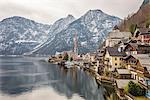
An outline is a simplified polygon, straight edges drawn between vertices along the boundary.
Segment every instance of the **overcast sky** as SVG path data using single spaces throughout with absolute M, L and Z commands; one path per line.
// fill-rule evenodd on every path
M 24 17 L 29 18 L 42 23 L 46 23 L 50 24 L 57 20 L 58 19 L 67 16 L 68 14 L 72 14 L 73 16 L 77 18 L 81 16 L 89 10 L 92 9 L 100 9 L 108 14 L 117 16 L 121 18 L 123 18 L 127 16 L 127 15 L 137 11 L 139 8 L 143 0 L 0 0 L 0 20 L 12 16 L 20 16 Z

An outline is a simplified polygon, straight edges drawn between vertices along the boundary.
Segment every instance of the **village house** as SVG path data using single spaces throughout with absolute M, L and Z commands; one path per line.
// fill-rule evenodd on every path
M 137 65 L 138 60 L 133 57 L 132 55 L 129 55 L 123 58 L 123 66 L 128 69 L 130 69 L 132 67 L 136 67 Z
M 96 57 L 97 53 L 90 53 L 90 62 L 95 62 L 96 61 Z
M 97 73 L 98 71 L 99 66 L 100 68 L 100 61 L 103 59 L 99 59 L 103 56 L 102 55 L 97 53 L 98 52 L 93 52 L 95 53 L 90 53 L 90 58 L 91 66 Z
M 137 37 L 137 40 L 144 44 L 150 44 L 150 28 L 146 28 L 140 27 L 142 28 L 137 28 L 135 32 L 134 36 Z
M 117 68 L 122 67 L 123 62 L 122 64 L 123 59 L 122 61 L 123 57 L 127 56 L 126 55 L 125 52 L 122 51 L 116 47 L 107 47 L 105 52 L 104 59 L 105 60 L 104 63 L 108 68 L 108 69 L 112 69 L 110 68 L 114 69 Z
M 145 44 L 150 44 L 150 32 L 145 32 L 147 33 L 141 33 L 138 38 L 138 40 Z
M 117 78 L 120 79 L 132 79 L 131 76 L 132 75 L 130 71 L 131 70 L 125 69 L 116 69 L 117 74 Z
M 138 60 L 137 65 L 138 65 L 136 69 L 137 74 L 138 78 L 139 81 L 145 85 L 147 85 L 147 81 L 149 80 L 150 76 L 149 68 L 150 66 L 150 56 L 147 54 L 139 54 L 137 55 L 133 55 L 134 58 Z
M 98 63 L 103 63 L 104 61 L 105 48 L 101 48 L 103 49 L 99 49 L 97 50 L 96 59 L 100 62 Z
M 82 55 L 82 59 L 87 62 L 90 62 L 90 53 L 86 53 L 88 54 Z
M 134 55 L 131 55 L 123 59 L 125 64 L 126 64 L 126 67 L 130 70 L 132 74 L 132 78 L 139 81 L 141 84 L 147 87 L 148 86 L 150 86 L 150 56 L 147 54 L 138 54 Z
M 133 54 L 137 54 L 138 52 L 138 44 L 136 43 L 129 43 L 124 47 L 124 51 L 125 51 L 127 55 Z
M 121 50 L 125 52 L 127 55 L 138 54 L 146 54 L 150 53 L 150 45 L 146 44 L 143 44 L 135 42 L 136 43 L 128 42 L 130 43 L 120 44 L 119 43 L 119 48 L 121 48 Z
M 95 62 L 96 60 L 96 54 L 98 53 L 93 52 L 95 53 L 88 53 L 84 55 L 82 55 L 83 60 L 90 62 Z
M 146 65 L 148 66 L 150 62 L 150 58 L 149 55 L 145 54 L 137 54 L 135 55 L 130 55 L 127 57 L 123 59 L 125 64 L 126 64 L 126 67 L 131 71 L 132 75 L 132 76 L 135 80 L 139 80 L 143 81 L 145 80 L 141 77 L 144 77 L 144 75 L 146 71 L 147 70 Z
M 149 54 L 150 52 L 150 45 L 146 44 L 142 45 L 143 44 L 139 44 L 138 47 L 138 54 Z
M 97 72 L 98 72 L 98 67 L 100 66 L 100 62 L 98 58 L 97 60 L 97 53 L 95 52 L 91 53 L 88 53 L 84 55 L 82 55 L 83 61 L 85 62 L 84 65 L 85 66 L 88 68 L 90 68 Z
M 130 36 L 131 38 L 131 33 L 129 32 L 120 32 L 120 30 L 116 29 L 117 30 L 112 30 L 114 31 L 110 32 L 106 40 L 105 45 L 106 47 L 110 46 L 108 47 L 113 47 L 119 43 L 121 41 L 125 40 L 129 40 Z

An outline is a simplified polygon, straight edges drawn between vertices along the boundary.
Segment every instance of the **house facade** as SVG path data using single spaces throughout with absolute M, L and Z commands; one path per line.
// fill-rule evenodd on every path
M 129 69 L 116 69 L 117 73 L 117 77 L 120 79 L 132 79 L 131 76 L 132 75 Z
M 106 65 L 110 68 L 117 68 L 122 67 L 123 61 L 123 57 L 127 56 L 126 55 L 125 52 L 119 51 L 117 47 L 108 47 L 106 48 L 105 59 L 104 57 L 105 61 L 105 65 Z
M 145 32 L 147 33 L 141 33 L 138 38 L 138 40 L 142 42 L 142 43 L 149 44 L 150 44 L 150 32 Z
M 131 55 L 123 59 L 126 66 L 131 72 L 132 76 L 132 78 L 138 81 L 143 85 L 146 86 L 144 87 L 150 86 L 150 56 L 147 54 L 138 54 L 134 55 Z
M 112 30 L 114 31 L 110 32 L 106 40 L 105 45 L 106 47 L 110 46 L 108 47 L 113 47 L 119 43 L 119 42 L 123 40 L 127 40 L 131 37 L 131 33 L 129 32 L 120 32 L 120 30 L 116 29 L 117 30 Z
M 138 53 L 138 47 L 137 43 L 129 43 L 125 46 L 124 51 L 125 51 L 127 55 L 136 54 Z

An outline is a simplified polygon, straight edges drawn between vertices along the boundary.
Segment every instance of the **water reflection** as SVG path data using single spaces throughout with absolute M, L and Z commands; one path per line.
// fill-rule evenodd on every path
M 44 87 L 46 88 L 40 88 L 36 90 L 34 90 L 31 92 L 24 93 L 20 95 L 15 96 L 5 95 L 7 94 L 4 95 L 0 94 L 0 100 L 67 100 L 67 97 L 62 95 L 57 94 L 53 89 L 49 87 Z M 84 99 L 76 94 L 74 94 L 71 100 L 84 100 Z
M 61 67 L 54 65 L 41 61 L 40 62 L 38 58 L 18 57 L 2 57 L 4 58 L 0 58 L 0 89 L 3 95 L 4 96 L 1 95 L 0 97 L 5 98 L 6 96 L 6 100 L 11 96 L 18 96 L 14 98 L 20 98 L 22 97 L 26 99 L 17 99 L 20 100 L 34 100 L 32 97 L 33 95 L 38 97 L 38 95 L 40 99 L 43 95 L 47 98 L 52 98 L 49 96 L 53 95 L 59 98 L 59 97 L 64 98 L 64 100 L 68 99 L 81 100 L 79 99 L 94 100 L 104 100 L 105 88 L 101 87 L 100 85 L 98 89 L 98 86 L 94 78 L 87 74 L 81 70 L 75 69 L 71 69 L 67 70 Z

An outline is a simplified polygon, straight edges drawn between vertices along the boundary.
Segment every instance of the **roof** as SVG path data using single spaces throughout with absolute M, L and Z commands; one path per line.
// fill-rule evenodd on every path
M 130 32 L 126 32 L 114 31 L 115 32 L 110 32 L 108 36 L 108 38 L 116 38 L 114 39 L 123 38 L 128 38 L 132 35 L 131 34 Z
M 148 44 L 139 44 L 138 47 L 150 47 L 150 45 Z
M 139 28 L 139 30 L 141 33 L 145 33 L 150 31 L 150 28 Z
M 116 79 L 117 86 L 119 89 L 123 89 L 127 86 L 130 81 L 132 81 L 136 83 L 138 83 L 138 81 L 137 80 L 127 79 L 118 79 L 117 81 Z
M 97 54 L 95 51 L 94 53 L 90 53 L 90 56 L 96 56 Z
M 145 33 L 141 33 L 140 35 L 150 35 L 150 32 L 143 32 Z
M 118 47 L 107 47 L 106 49 L 108 52 L 110 56 L 124 56 L 122 57 L 126 56 L 126 53 L 124 52 L 119 52 Z
M 130 70 L 126 69 L 117 69 L 118 74 L 131 74 Z
M 131 55 L 135 58 L 138 59 L 143 66 L 144 67 L 145 67 L 149 65 L 150 65 L 150 55 L 148 54 L 137 54 L 135 55 Z
M 133 57 L 134 58 L 132 55 L 126 55 L 128 56 L 122 58 L 125 60 L 127 60 Z
M 150 75 L 150 65 L 147 65 L 146 68 Z
M 150 45 L 146 44 L 138 43 L 127 43 L 129 44 L 125 45 L 125 52 L 128 46 L 129 46 L 133 47 L 136 51 L 141 50 L 140 47 L 149 47 L 146 49 L 149 49 Z
M 125 48 L 125 52 L 127 48 L 128 49 L 127 47 L 130 46 L 134 48 L 136 51 L 138 48 L 138 44 L 136 43 L 128 43 Z

